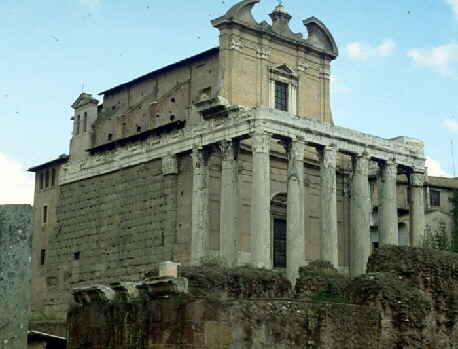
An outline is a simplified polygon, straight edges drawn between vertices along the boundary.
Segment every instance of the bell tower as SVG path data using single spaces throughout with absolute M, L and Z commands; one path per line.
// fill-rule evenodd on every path
M 87 152 L 86 150 L 92 147 L 94 131 L 93 126 L 97 118 L 97 114 L 99 101 L 97 99 L 93 98 L 91 94 L 82 93 L 72 105 L 74 112 L 74 116 L 72 117 L 73 123 L 73 127 L 72 138 L 70 144 L 70 156 L 72 160 L 80 160 L 87 157 Z

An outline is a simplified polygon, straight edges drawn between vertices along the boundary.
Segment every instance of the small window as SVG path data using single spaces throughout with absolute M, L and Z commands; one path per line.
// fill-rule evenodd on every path
M 74 260 L 80 260 L 80 252 L 78 251 L 79 252 L 75 252 L 74 255 Z
M 372 242 L 372 246 L 373 250 L 375 250 L 379 248 L 379 242 Z
M 48 207 L 49 206 L 45 205 L 43 207 L 43 214 L 42 218 L 43 224 L 46 224 L 48 221 Z
M 83 122 L 83 132 L 87 132 L 87 121 L 88 115 L 87 117 L 87 112 L 84 113 Z
M 288 84 L 282 82 L 276 81 L 275 84 L 275 108 L 279 110 L 286 111 L 288 111 Z
M 430 201 L 431 207 L 440 207 L 440 191 L 434 190 L 430 190 Z
M 56 178 L 56 170 L 53 168 L 51 171 L 51 186 L 55 186 Z
M 48 188 L 49 186 L 50 175 L 49 170 L 46 170 L 45 175 L 45 187 Z
M 77 116 L 76 127 L 75 133 L 77 136 L 80 132 L 80 124 L 81 120 L 80 115 Z
M 40 261 L 40 265 L 43 265 L 41 266 L 45 265 L 46 259 L 46 249 L 41 249 Z
M 140 133 L 142 130 L 141 126 L 138 126 L 137 124 L 137 133 Z
M 175 115 L 172 114 L 170 117 L 170 121 L 175 121 Z
M 111 141 L 113 137 L 113 135 L 114 134 L 110 133 L 108 135 L 108 141 Z
M 40 185 L 40 189 L 44 189 L 44 173 L 42 172 L 41 171 L 39 175 Z

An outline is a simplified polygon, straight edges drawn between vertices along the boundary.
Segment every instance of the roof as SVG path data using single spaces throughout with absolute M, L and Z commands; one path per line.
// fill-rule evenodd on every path
M 446 188 L 453 189 L 458 189 L 458 178 L 435 177 L 429 176 L 428 175 L 427 182 L 429 186 Z
M 131 86 L 140 82 L 151 78 L 159 74 L 161 74 L 177 68 L 178 67 L 192 62 L 201 59 L 205 57 L 214 55 L 219 52 L 219 47 L 215 47 L 210 49 L 193 56 L 187 58 L 166 66 L 141 76 L 130 81 L 119 85 L 99 93 L 99 95 L 103 95 L 109 93 Z
M 67 162 L 69 160 L 69 156 L 65 154 L 61 155 L 58 158 L 39 165 L 32 167 L 27 170 L 30 172 L 36 172 L 42 169 L 57 165 L 63 163 Z

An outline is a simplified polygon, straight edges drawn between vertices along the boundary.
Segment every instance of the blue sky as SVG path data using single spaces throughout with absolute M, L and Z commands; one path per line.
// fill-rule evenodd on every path
M 218 45 L 218 32 L 208 21 L 225 13 L 235 0 L 162 1 L 154 0 L 1 0 L 0 5 L 0 57 L 0 203 L 30 202 L 32 187 L 31 177 L 23 174 L 25 168 L 47 161 L 67 152 L 71 126 L 71 104 L 82 90 L 94 94 L 160 67 Z M 457 100 L 458 64 L 458 0 L 283 0 L 285 7 L 293 17 L 291 25 L 295 31 L 306 33 L 301 20 L 314 15 L 324 22 L 334 35 L 341 54 L 332 66 L 332 101 L 335 124 L 387 138 L 402 135 L 424 139 L 431 173 L 453 175 L 451 144 L 453 139 L 458 155 L 458 109 Z M 259 21 L 264 20 L 278 2 L 273 0 L 262 0 L 253 12 Z

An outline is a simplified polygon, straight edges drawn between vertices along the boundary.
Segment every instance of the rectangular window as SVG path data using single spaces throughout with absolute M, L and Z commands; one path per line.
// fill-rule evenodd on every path
M 48 188 L 49 186 L 49 178 L 50 180 L 49 176 L 50 178 L 49 170 L 46 170 L 45 175 L 45 187 Z
M 41 190 L 44 189 L 44 173 L 42 172 L 40 172 L 39 176 L 40 184 L 40 188 Z
M 40 260 L 40 265 L 45 265 L 46 259 L 46 249 L 42 249 L 41 251 Z
M 434 190 L 430 190 L 430 203 L 431 207 L 440 207 L 440 191 Z
M 76 127 L 75 134 L 78 135 L 79 135 L 80 131 L 80 127 L 81 119 L 80 115 L 78 115 L 76 121 Z
M 275 84 L 275 108 L 279 110 L 286 111 L 288 111 L 288 84 L 282 82 L 276 81 Z
M 56 170 L 53 168 L 51 171 L 51 186 L 54 186 L 55 185 L 56 177 Z
M 87 119 L 88 117 L 86 112 L 84 113 L 83 122 L 83 132 L 87 132 Z
M 78 251 L 79 252 L 75 252 L 74 255 L 74 260 L 80 260 L 80 252 Z
M 48 207 L 49 206 L 45 205 L 43 207 L 43 215 L 42 220 L 43 218 L 43 224 L 46 224 L 48 220 Z

